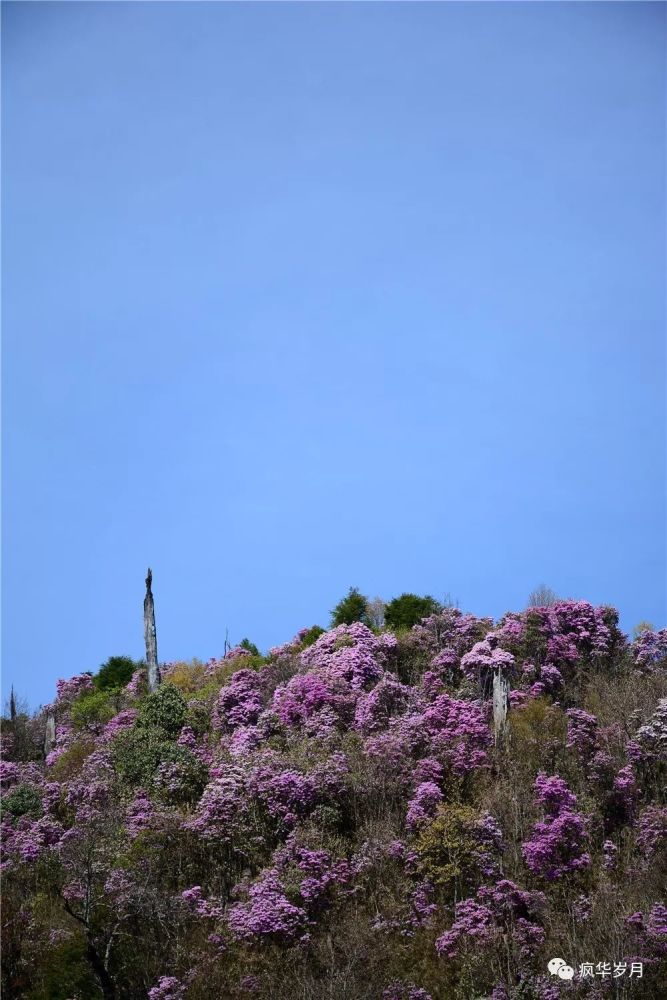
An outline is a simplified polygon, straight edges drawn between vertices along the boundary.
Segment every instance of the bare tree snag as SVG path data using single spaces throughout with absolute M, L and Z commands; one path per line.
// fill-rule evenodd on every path
M 47 715 L 44 745 L 44 753 L 46 757 L 54 748 L 56 741 L 56 733 L 55 714 L 50 710 Z
M 152 583 L 152 570 L 148 568 L 146 580 L 146 593 L 144 601 L 144 631 L 149 692 L 156 690 L 160 682 L 160 676 L 158 664 L 154 601 L 151 587 Z
M 501 669 L 495 671 L 493 679 L 493 709 L 494 735 L 496 743 L 502 740 L 506 729 L 509 706 L 509 681 Z

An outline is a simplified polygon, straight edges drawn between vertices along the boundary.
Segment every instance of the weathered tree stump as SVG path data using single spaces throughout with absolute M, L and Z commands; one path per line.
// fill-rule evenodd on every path
M 46 757 L 54 748 L 56 743 L 56 731 L 55 714 L 51 711 L 47 714 L 44 744 L 44 753 Z
M 152 692 L 156 690 L 160 682 L 160 676 L 158 664 L 154 601 L 152 591 L 152 570 L 148 568 L 146 580 L 146 593 L 144 601 L 144 632 L 149 691 Z
M 501 742 L 504 737 L 507 725 L 507 718 L 509 707 L 509 681 L 501 669 L 495 671 L 493 679 L 493 713 L 494 731 L 495 743 Z

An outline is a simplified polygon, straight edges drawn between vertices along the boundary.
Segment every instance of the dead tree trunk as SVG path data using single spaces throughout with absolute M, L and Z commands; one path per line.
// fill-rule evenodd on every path
M 504 674 L 502 670 L 496 670 L 493 679 L 493 710 L 494 734 L 496 743 L 502 741 L 506 729 L 509 706 L 509 680 Z
M 44 745 L 44 753 L 46 757 L 54 748 L 56 741 L 56 734 L 55 715 L 51 710 L 47 715 Z
M 160 682 L 160 677 L 158 663 L 154 603 L 152 591 L 152 573 L 149 567 L 146 579 L 146 593 L 144 601 L 144 632 L 149 691 L 152 692 L 156 690 Z
M 116 996 L 115 990 L 113 982 L 101 957 L 98 953 L 90 937 L 87 942 L 86 956 L 100 983 L 104 1000 L 115 1000 Z

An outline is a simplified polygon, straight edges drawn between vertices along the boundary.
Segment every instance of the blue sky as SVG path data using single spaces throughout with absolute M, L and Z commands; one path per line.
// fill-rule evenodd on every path
M 220 655 L 227 627 L 232 641 L 247 635 L 263 648 L 288 639 L 302 626 L 327 622 L 329 610 L 350 585 L 388 598 L 405 590 L 453 595 L 466 610 L 496 616 L 525 605 L 529 591 L 543 580 L 561 594 L 618 606 L 627 630 L 644 618 L 665 625 L 665 7 L 660 4 L 3 4 L 3 679 L 34 705 L 52 699 L 56 678 L 96 667 L 111 654 L 142 655 L 143 578 L 153 567 L 160 660 Z

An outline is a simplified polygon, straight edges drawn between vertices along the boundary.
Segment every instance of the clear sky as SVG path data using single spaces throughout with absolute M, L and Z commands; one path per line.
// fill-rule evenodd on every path
M 387 598 L 406 590 L 456 597 L 463 609 L 494 616 L 525 606 L 529 591 L 543 580 L 560 594 L 618 606 L 626 630 L 642 619 L 665 625 L 665 6 L 661 4 L 421 4 L 3 3 L 3 693 L 12 684 L 33 705 L 52 699 L 56 678 L 99 666 L 111 654 L 143 655 L 142 606 L 146 566 L 153 567 L 160 660 L 210 656 L 246 635 L 263 648 L 288 639 L 301 627 L 321 622 L 350 585 Z

